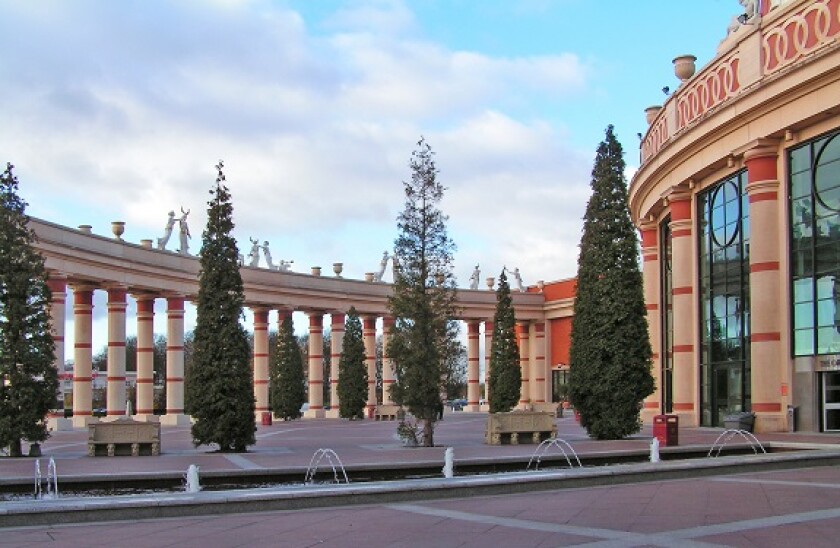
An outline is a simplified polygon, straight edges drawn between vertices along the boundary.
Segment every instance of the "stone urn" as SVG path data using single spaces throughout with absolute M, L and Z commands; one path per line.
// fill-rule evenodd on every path
M 644 110 L 645 114 L 646 120 L 649 125 L 653 123 L 659 113 L 662 109 L 662 105 L 654 105 L 648 107 Z
M 492 291 L 494 287 L 495 282 L 495 278 L 493 277 L 487 277 L 486 282 L 488 289 Z
M 111 226 L 112 232 L 117 240 L 122 240 L 122 235 L 124 234 L 125 226 L 125 222 L 121 221 L 112 221 Z
M 691 78 L 694 74 L 696 70 L 695 61 L 696 63 L 696 57 L 692 55 L 682 55 L 673 59 L 674 69 L 675 75 L 683 82 Z
M 333 263 L 333 271 L 336 277 L 341 277 L 341 274 L 343 270 L 343 263 L 339 262 L 335 262 L 337 263 Z
M 311 268 L 311 275 L 314 276 L 321 276 L 321 267 L 319 266 L 314 266 L 312 267 Z

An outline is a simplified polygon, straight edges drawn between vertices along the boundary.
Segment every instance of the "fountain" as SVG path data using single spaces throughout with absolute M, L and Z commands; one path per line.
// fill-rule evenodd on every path
M 185 480 L 185 488 L 186 492 L 192 493 L 199 492 L 201 489 L 199 478 L 199 468 L 196 464 L 191 464 L 188 468 L 186 473 Z
M 310 461 L 304 481 L 306 485 L 314 483 L 314 477 L 322 460 L 326 458 L 332 469 L 334 479 L 334 483 L 341 483 L 338 473 L 339 469 L 343 475 L 344 482 L 348 484 L 350 483 L 342 462 L 334 450 L 330 449 L 320 448 L 313 455 Z
M 530 470 L 533 463 L 535 462 L 535 471 L 539 469 L 541 459 L 551 447 L 555 447 L 561 451 L 570 469 L 574 467 L 570 458 L 569 453 L 574 457 L 578 467 L 583 467 L 575 451 L 567 441 L 559 438 L 545 440 L 535 449 L 534 453 L 530 459 L 526 470 Z
M 751 433 L 745 430 L 735 429 L 727 429 L 717 438 L 708 453 L 707 457 L 719 456 L 720 452 L 724 445 L 735 437 L 740 436 L 748 443 L 755 454 L 758 454 L 758 449 L 765 454 L 767 453 L 765 449 L 758 439 Z
M 653 437 L 650 444 L 650 462 L 656 463 L 660 462 L 660 455 L 659 451 L 660 445 L 659 438 Z
M 452 478 L 454 475 L 454 448 L 448 447 L 445 451 L 444 455 L 445 459 L 444 466 L 442 470 L 445 478 Z
M 50 457 L 47 470 L 46 481 L 46 492 L 44 492 L 43 485 L 43 478 L 41 472 L 40 459 L 35 459 L 35 491 L 34 496 L 36 500 L 58 498 L 59 494 L 55 461 L 53 457 Z

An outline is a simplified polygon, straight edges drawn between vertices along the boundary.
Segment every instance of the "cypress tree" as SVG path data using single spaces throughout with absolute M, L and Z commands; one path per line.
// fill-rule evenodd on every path
M 651 352 L 639 261 L 638 240 L 629 215 L 623 152 L 610 124 L 606 131 L 606 138 L 598 147 L 591 180 L 592 193 L 586 209 L 579 259 L 570 352 L 570 398 L 590 436 L 599 439 L 619 439 L 639 431 L 641 426 L 639 413 L 644 398 L 654 391 L 654 382 L 651 373 Z
M 520 399 L 522 374 L 519 361 L 519 349 L 515 331 L 515 315 L 508 283 L 504 268 L 499 277 L 499 285 L 496 292 L 497 302 L 494 318 L 493 335 L 490 353 L 490 395 L 489 400 L 491 413 L 508 412 L 516 406 Z
M 240 321 L 243 315 L 244 289 L 239 269 L 237 244 L 231 234 L 234 224 L 232 220 L 233 208 L 220 161 L 216 167 L 218 171 L 215 188 L 210 191 L 212 198 L 208 203 L 207 222 L 201 252 L 196 327 L 194 331 L 194 353 L 191 366 L 187 372 L 186 386 L 190 413 L 193 417 L 192 434 L 194 445 L 217 444 L 222 451 L 242 452 L 255 443 L 255 406 L 249 337 Z
M 42 442 L 49 436 L 44 419 L 51 408 L 56 405 L 58 386 L 58 375 L 54 365 L 54 350 L 49 312 L 51 294 L 48 287 L 44 260 L 33 247 L 37 237 L 27 226 L 29 219 L 25 213 L 26 203 L 17 195 L 18 183 L 10 163 L 7 167 L 0 178 L 0 302 L 0 447 L 9 447 L 10 456 L 21 456 L 21 441 Z
M 342 351 L 339 362 L 338 394 L 339 398 L 339 413 L 342 418 L 364 418 L 364 409 L 366 404 L 368 387 L 368 375 L 365 363 L 365 349 L 361 322 L 355 308 L 351 307 L 347 317 Z
M 276 346 L 271 359 L 270 372 L 270 399 L 273 411 L 275 415 L 288 421 L 301 417 L 301 409 L 306 400 L 306 392 L 303 362 L 300 345 L 297 339 L 294 335 L 292 318 L 289 314 L 282 322 L 277 337 Z
M 423 446 L 433 446 L 434 425 L 442 405 L 441 394 L 445 389 L 443 371 L 450 359 L 450 353 L 457 347 L 450 342 L 457 337 L 457 324 L 450 319 L 456 316 L 456 284 L 452 269 L 452 259 L 455 248 L 446 231 L 447 218 L 437 206 L 443 196 L 444 188 L 437 180 L 438 173 L 430 146 L 421 138 L 409 164 L 412 172 L 411 182 L 403 182 L 406 199 L 404 211 L 398 216 L 399 235 L 395 242 L 395 262 L 399 265 L 388 304 L 389 311 L 396 320 L 388 345 L 388 355 L 392 358 L 396 372 L 396 382 L 392 385 L 391 394 L 395 402 L 406 407 L 423 426 Z

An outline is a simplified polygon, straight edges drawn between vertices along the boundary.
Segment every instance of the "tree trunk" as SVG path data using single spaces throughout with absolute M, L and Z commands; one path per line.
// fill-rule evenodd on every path
M 22 449 L 21 442 L 18 438 L 18 440 L 12 441 L 9 446 L 9 453 L 10 457 L 22 457 Z
M 434 447 L 433 436 L 434 428 L 434 424 L 432 419 L 424 419 L 423 436 L 423 447 Z

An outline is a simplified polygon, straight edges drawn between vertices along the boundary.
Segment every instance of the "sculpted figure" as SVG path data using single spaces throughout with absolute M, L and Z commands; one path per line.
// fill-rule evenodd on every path
M 183 207 L 181 207 L 182 215 L 179 220 L 180 234 L 180 246 L 179 253 L 186 255 L 188 254 L 188 248 L 189 244 L 188 241 L 191 237 L 188 226 L 187 222 L 187 218 L 191 210 L 184 211 Z
M 277 268 L 279 271 L 283 272 L 287 272 L 291 270 L 291 264 L 295 261 L 291 260 L 287 261 L 281 259 Z
M 174 211 L 170 211 L 168 214 L 168 218 L 167 223 L 165 227 L 163 237 L 157 239 L 157 249 L 164 250 L 171 236 L 176 220 Z
M 268 268 L 272 270 L 277 270 L 278 268 L 273 264 L 273 260 L 269 248 L 269 241 L 264 241 L 262 246 L 263 254 L 265 258 Z
M 385 271 L 389 257 L 387 249 L 383 254 L 380 264 L 380 268 L 378 272 L 374 276 L 374 281 L 381 282 Z
M 747 23 L 753 22 L 755 18 L 759 15 L 759 9 L 758 0 L 738 0 L 744 10 L 743 14 L 733 17 L 727 29 L 727 35 L 737 31 L 741 26 Z
M 525 291 L 522 278 L 518 266 L 511 272 L 508 268 L 508 271 L 516 282 L 518 290 L 521 292 Z
M 472 274 L 470 278 L 470 289 L 477 289 L 479 284 L 480 272 L 479 265 L 476 265 Z
M 249 238 L 252 244 L 251 250 L 248 255 L 249 259 L 249 267 L 258 267 L 259 263 L 259 251 L 260 247 L 258 239 Z

